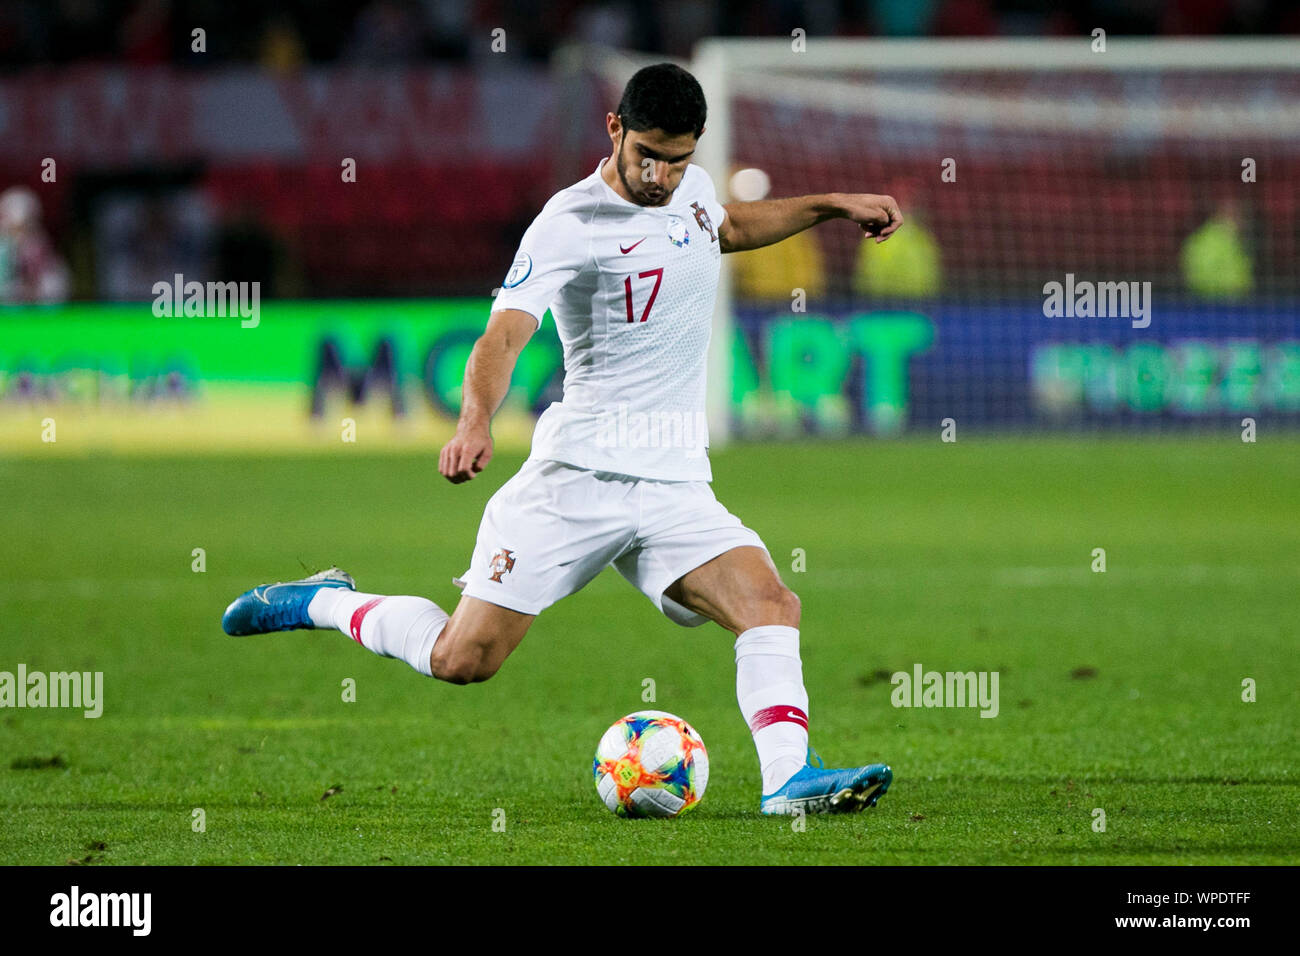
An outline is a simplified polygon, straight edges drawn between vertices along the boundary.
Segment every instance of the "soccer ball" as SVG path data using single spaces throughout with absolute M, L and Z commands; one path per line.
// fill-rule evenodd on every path
M 640 711 L 624 717 L 609 728 L 599 742 L 593 764 L 593 771 L 597 792 L 609 810 L 621 817 L 674 817 L 696 805 L 703 798 L 708 778 L 708 758 L 704 743 L 696 731 L 682 719 L 663 711 Z

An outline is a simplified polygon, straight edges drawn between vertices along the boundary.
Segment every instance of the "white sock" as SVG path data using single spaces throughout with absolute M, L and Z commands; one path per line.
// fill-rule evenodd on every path
M 737 697 L 742 713 L 752 732 L 760 763 L 764 795 L 775 792 L 806 764 L 808 744 L 808 697 L 803 684 L 798 629 L 788 626 L 769 625 L 747 629 L 735 641 L 737 669 Z
M 352 591 L 345 588 L 321 588 L 307 607 L 309 616 L 316 627 L 333 628 L 349 635 L 364 647 L 381 656 L 402 659 L 424 676 L 432 676 L 430 654 L 450 615 L 426 598 L 410 596 L 385 596 Z

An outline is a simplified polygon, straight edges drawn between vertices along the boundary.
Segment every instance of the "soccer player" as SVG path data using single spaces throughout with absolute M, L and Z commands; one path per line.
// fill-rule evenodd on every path
M 338 629 L 380 656 L 400 658 L 424 675 L 459 684 L 487 680 L 498 670 L 544 608 L 579 590 L 610 563 L 670 619 L 686 627 L 713 621 L 736 635 L 737 699 L 755 741 L 762 774 L 762 813 L 843 812 L 874 805 L 892 783 L 891 769 L 882 763 L 843 770 L 809 764 L 808 707 L 799 651 L 800 601 L 783 583 L 761 538 L 718 502 L 711 489 L 705 420 L 706 358 L 721 254 L 769 245 L 830 218 L 848 218 L 879 243 L 898 230 L 903 218 L 891 196 L 830 194 L 720 205 L 708 173 L 690 162 L 707 118 L 705 99 L 696 79 L 676 65 L 658 64 L 636 72 L 606 122 L 613 150 L 587 178 L 555 194 L 527 230 L 466 367 L 458 431 L 440 451 L 439 472 L 454 484 L 470 480 L 487 468 L 494 452 L 489 422 L 506 395 L 517 356 L 551 310 L 564 349 L 564 399 L 549 406 L 537 421 L 529 458 L 487 503 L 459 602 L 451 616 L 427 598 L 358 593 L 351 577 L 336 567 L 298 581 L 259 586 L 238 597 L 227 609 L 222 626 L 232 636 L 313 627 Z

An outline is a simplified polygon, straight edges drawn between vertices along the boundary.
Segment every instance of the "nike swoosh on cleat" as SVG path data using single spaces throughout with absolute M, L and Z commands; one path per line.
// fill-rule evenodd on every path
M 621 253 L 626 254 L 636 248 L 640 243 L 644 241 L 646 237 L 643 236 L 640 240 L 625 248 L 620 244 L 619 246 Z
M 288 587 L 300 587 L 304 585 L 296 581 L 291 583 L 279 583 L 262 588 L 254 592 L 255 596 L 264 603 L 269 605 L 271 603 L 268 596 L 271 591 L 277 588 Z

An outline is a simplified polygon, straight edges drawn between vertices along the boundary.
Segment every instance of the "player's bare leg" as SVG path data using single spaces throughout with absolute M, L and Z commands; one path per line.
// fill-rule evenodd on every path
M 536 616 L 521 613 L 464 594 L 431 652 L 432 677 L 459 684 L 483 681 L 494 675 L 508 656 L 519 645 Z
M 433 602 L 419 596 L 369 594 L 356 591 L 352 577 L 336 567 L 301 580 L 262 585 L 240 595 L 226 610 L 222 625 L 229 635 L 240 636 L 298 629 L 332 628 L 350 636 L 360 645 L 381 656 L 399 658 L 424 675 L 460 684 L 482 681 L 492 676 L 522 639 L 535 617 L 463 595 L 452 616 Z
M 667 589 L 667 596 L 736 634 L 737 700 L 753 735 L 763 778 L 763 813 L 844 812 L 874 805 L 892 782 L 892 773 L 884 763 L 843 770 L 824 770 L 808 765 L 808 697 L 803 684 L 799 644 L 800 601 L 783 583 L 766 550 L 746 545 L 732 549 L 689 572 Z
M 736 634 L 737 696 L 742 713 L 753 732 L 763 777 L 763 793 L 773 793 L 806 764 L 808 743 L 807 718 L 808 697 L 804 688 L 798 647 L 800 614 L 800 600 L 782 581 L 766 550 L 758 547 L 735 547 L 686 574 L 666 590 L 668 597 Z
M 800 622 L 800 602 L 795 593 L 785 586 L 767 552 L 759 547 L 736 547 L 722 554 L 688 573 L 669 587 L 667 594 L 679 603 L 707 617 L 738 636 L 751 628 L 766 625 L 779 625 L 797 628 Z

